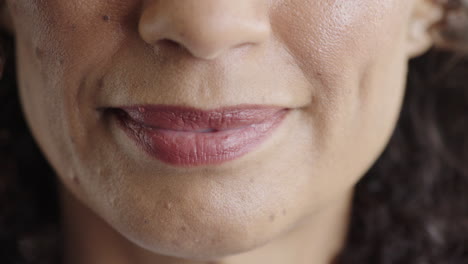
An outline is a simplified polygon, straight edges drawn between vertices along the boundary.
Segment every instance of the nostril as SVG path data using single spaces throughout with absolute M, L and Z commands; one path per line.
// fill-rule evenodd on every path
M 171 47 L 180 48 L 182 47 L 179 43 L 173 40 L 169 39 L 161 39 L 160 41 L 163 45 Z
M 271 32 L 267 9 L 259 6 L 252 1 L 247 1 L 217 0 L 186 0 L 182 1 L 154 1 L 143 10 L 139 23 L 139 32 L 142 39 L 150 45 L 163 46 L 170 49 L 184 50 L 196 58 L 210 60 L 215 58 L 226 51 L 255 46 L 267 40 Z
M 153 46 L 155 47 L 157 46 L 159 51 L 161 49 L 172 53 L 176 53 L 180 54 L 184 53 L 190 53 L 185 46 L 174 40 L 167 38 L 163 38 L 165 39 L 161 39 L 154 43 Z
M 167 47 L 167 48 L 180 50 L 185 49 L 183 45 L 182 45 L 176 41 L 166 38 L 158 40 L 158 45 L 160 46 Z

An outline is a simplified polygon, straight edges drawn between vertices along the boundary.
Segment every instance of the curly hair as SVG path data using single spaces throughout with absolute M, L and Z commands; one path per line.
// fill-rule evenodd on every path
M 457 264 L 468 263 L 468 139 L 468 70 L 468 56 L 464 55 L 468 49 L 468 0 L 432 0 L 446 8 L 443 19 L 431 28 L 437 46 L 421 57 L 410 61 L 407 86 L 401 114 L 393 135 L 384 152 L 356 186 L 350 228 L 345 246 L 335 260 L 336 264 L 376 263 L 383 264 L 423 264 L 438 263 Z M 60 263 L 61 249 L 60 215 L 56 190 L 57 180 L 51 168 L 35 143 L 22 115 L 16 87 L 13 38 L 4 32 L 0 32 L 0 73 L 5 69 L 4 75 L 0 82 L 0 252 L 2 263 L 27 264 Z
M 59 238 L 59 215 L 55 177 L 52 170 L 36 145 L 23 118 L 16 87 L 13 38 L 2 32 L 0 36 L 0 43 L 3 47 L 3 53 L 6 60 L 4 76 L 0 82 L 0 227 L 0 255 L 3 263 L 27 264 L 58 263 L 60 251 L 57 247 Z M 4 63 L 0 63 L 1 68 Z

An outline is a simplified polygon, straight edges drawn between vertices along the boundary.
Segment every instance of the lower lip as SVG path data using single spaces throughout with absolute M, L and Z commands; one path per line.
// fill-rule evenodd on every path
M 190 167 L 206 165 L 216 165 L 236 159 L 258 148 L 266 139 L 270 137 L 279 126 L 285 118 L 289 110 L 285 109 L 279 111 L 269 119 L 265 120 L 261 123 L 251 125 L 236 129 L 205 133 L 199 132 L 179 131 L 146 127 L 125 116 L 117 115 L 120 126 L 133 141 L 152 157 L 171 165 L 183 167 Z

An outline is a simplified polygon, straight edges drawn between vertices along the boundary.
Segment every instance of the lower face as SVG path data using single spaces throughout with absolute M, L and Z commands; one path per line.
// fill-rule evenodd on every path
M 267 6 L 272 33 L 262 44 L 243 52 L 228 51 L 214 60 L 198 60 L 186 53 L 171 50 L 148 48 L 135 27 L 138 17 L 133 16 L 141 6 L 140 1 L 127 1 L 116 7 L 109 1 L 81 0 L 79 6 L 75 0 L 6 0 L 13 17 L 16 40 L 18 80 L 22 104 L 31 130 L 61 181 L 71 193 L 126 238 L 151 251 L 176 256 L 208 258 L 249 250 L 273 240 L 301 222 L 310 221 L 352 191 L 354 185 L 375 161 L 387 143 L 398 117 L 403 94 L 407 60 L 405 45 L 407 25 L 413 0 L 345 0 L 323 1 L 294 0 L 272 1 Z M 147 104 L 188 106 L 204 110 L 237 105 L 274 105 L 289 108 L 288 113 L 278 126 L 260 143 L 233 159 L 215 163 L 183 165 L 156 158 L 138 144 L 121 126 L 116 116 L 102 109 L 124 106 Z

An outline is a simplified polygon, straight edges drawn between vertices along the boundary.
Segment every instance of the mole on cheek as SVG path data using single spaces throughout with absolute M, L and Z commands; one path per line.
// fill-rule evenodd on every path
M 102 16 L 103 21 L 108 22 L 110 19 L 111 18 L 107 15 L 103 15 L 105 16 Z
M 272 223 L 274 221 L 276 217 L 275 214 L 271 214 L 269 218 Z
M 97 83 L 98 87 L 99 88 L 103 88 L 104 86 L 104 82 L 103 78 L 100 78 L 98 81 L 98 85 Z
M 87 83 L 87 82 L 86 78 L 82 78 L 79 83 L 79 89 L 81 90 L 85 88 Z
M 77 185 L 80 185 L 80 179 L 76 176 L 72 178 L 73 182 Z
M 171 202 L 168 202 L 164 204 L 164 208 L 168 210 L 171 210 L 173 205 L 172 204 Z
M 37 59 L 41 60 L 43 58 L 44 52 L 41 48 L 37 47 L 35 49 L 35 54 Z
M 80 185 L 80 180 L 77 175 L 77 174 L 74 170 L 70 170 L 68 173 L 68 178 L 71 179 L 72 183 L 76 185 Z

